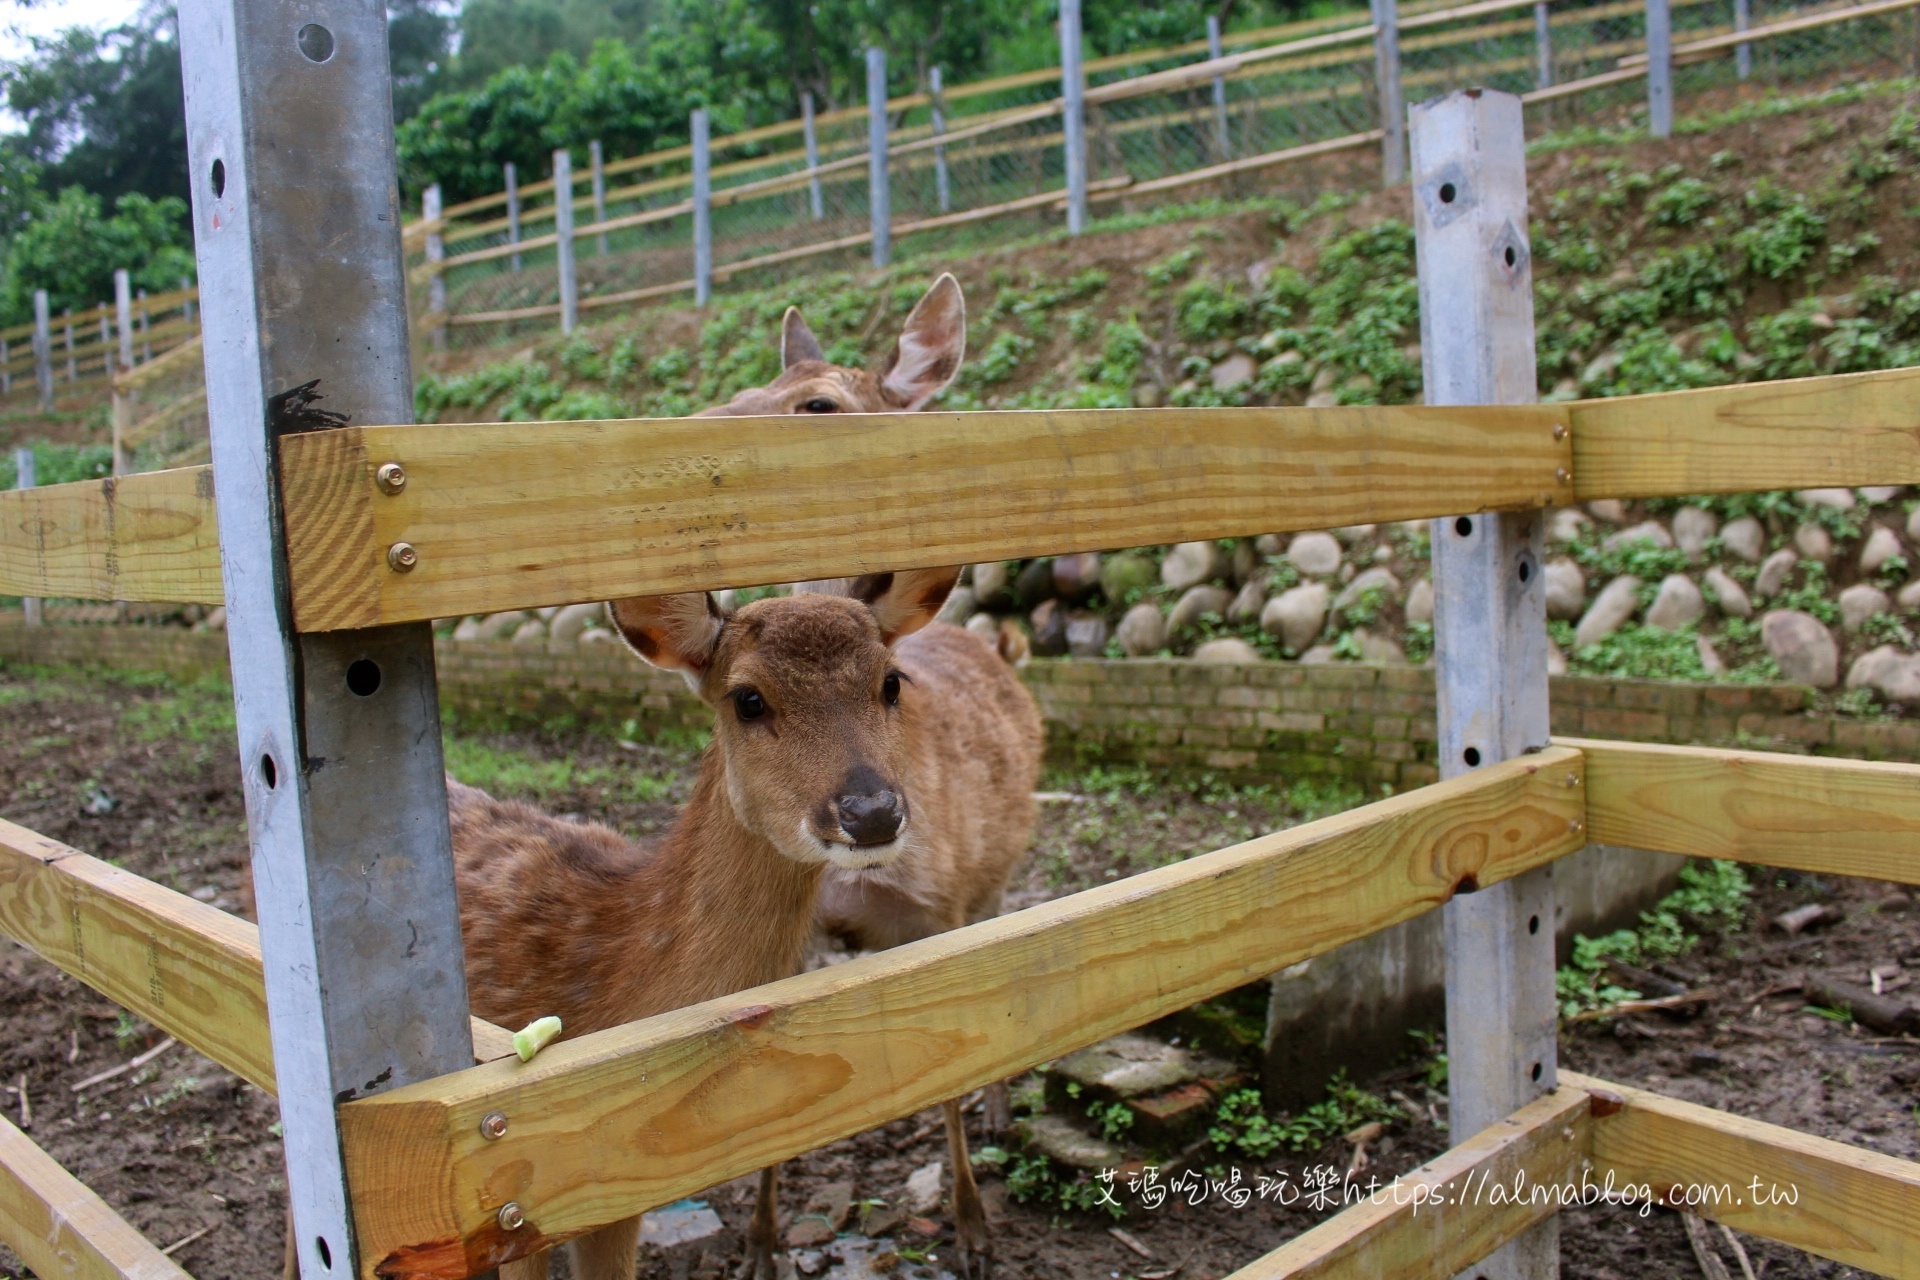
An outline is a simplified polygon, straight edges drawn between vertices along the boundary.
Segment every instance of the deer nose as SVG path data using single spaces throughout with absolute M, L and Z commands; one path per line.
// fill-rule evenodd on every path
M 897 836 L 905 822 L 905 809 L 899 795 L 870 770 L 860 769 L 849 777 L 835 803 L 836 814 L 843 832 L 859 846 L 888 843 Z

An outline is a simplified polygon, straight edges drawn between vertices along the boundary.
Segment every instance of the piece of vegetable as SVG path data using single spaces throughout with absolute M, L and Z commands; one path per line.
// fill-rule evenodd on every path
M 547 1016 L 538 1019 L 514 1034 L 513 1039 L 514 1047 L 521 1061 L 530 1061 L 544 1047 L 558 1037 L 562 1029 L 561 1019 L 556 1016 Z

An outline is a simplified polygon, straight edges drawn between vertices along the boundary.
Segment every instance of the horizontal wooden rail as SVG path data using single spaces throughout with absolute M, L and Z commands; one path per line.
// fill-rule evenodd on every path
M 192 1280 L 184 1270 L 10 1122 L 0 1118 L 0 1238 L 40 1280 Z
M 1595 842 L 1823 873 L 1920 885 L 1920 765 L 1581 739 L 1555 739 L 1587 753 L 1589 824 Z
M 1583 769 L 1578 752 L 1554 749 L 910 945 L 552 1046 L 530 1063 L 498 1062 L 348 1104 L 340 1110 L 364 1277 L 454 1279 L 958 1095 L 1440 906 L 1460 889 L 1486 886 L 1548 863 L 1585 845 Z M 503 1233 L 496 1216 L 507 1199 L 522 1206 L 526 1225 Z M 482 1138 L 479 1121 L 494 1110 L 508 1117 L 505 1137 Z
M 1521 1109 L 1229 1276 L 1228 1280 L 1318 1280 L 1335 1277 L 1365 1277 L 1369 1280 L 1420 1280 L 1456 1276 L 1555 1211 L 1576 1187 L 1591 1146 L 1593 1097 L 1585 1090 L 1564 1084 Z M 1487 1187 L 1511 1188 L 1520 1185 L 1550 1193 L 1564 1189 L 1560 1198 L 1488 1197 Z
M 0 820 L 0 932 L 268 1093 L 275 1091 L 257 926 L 7 821 Z M 475 1018 L 475 1058 L 488 1061 L 512 1052 L 510 1033 Z
M 736 418 L 449 426 L 346 427 L 282 440 L 282 477 L 295 621 L 302 630 L 322 631 L 509 608 L 1094 549 L 1548 505 L 1571 499 L 1563 406 L 1142 410 L 852 415 L 766 420 Z M 409 482 L 392 497 L 375 487 L 373 472 L 388 461 L 404 466 Z M 389 568 L 389 549 L 404 541 L 417 553 L 409 573 Z
M 1814 487 L 1920 482 L 1920 368 L 1902 369 L 1573 402 L 1575 495 L 1579 500 L 1624 499 Z
M 223 598 L 211 473 L 204 467 L 0 492 L 0 592 L 34 597 L 161 601 L 218 604 Z
M 1619 1099 L 1611 1108 L 1597 1108 L 1593 1126 L 1593 1179 L 1649 1188 L 1656 1199 L 1744 1231 L 1895 1280 L 1920 1280 L 1920 1165 L 1622 1085 L 1561 1072 L 1560 1082 Z

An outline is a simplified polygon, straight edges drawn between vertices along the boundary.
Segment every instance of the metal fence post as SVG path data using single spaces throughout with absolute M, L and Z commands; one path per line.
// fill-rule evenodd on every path
M 1371 0 L 1372 19 L 1376 27 L 1375 44 L 1380 121 L 1384 136 L 1382 144 L 1382 180 L 1384 185 L 1394 185 L 1406 179 L 1407 145 L 1405 131 L 1405 112 L 1402 99 L 1400 54 L 1397 20 L 1397 0 Z
M 711 299 L 712 263 L 710 154 L 710 122 L 707 109 L 701 108 L 693 111 L 690 118 L 690 134 L 692 169 L 693 235 L 695 301 L 697 306 L 706 306 Z
M 134 366 L 134 357 L 132 315 L 132 299 L 129 273 L 125 268 L 114 271 L 115 302 L 115 326 L 117 330 L 118 344 L 119 370 L 128 370 Z
M 866 49 L 866 74 L 868 105 L 870 212 L 872 262 L 875 267 L 886 267 L 890 260 L 890 178 L 888 156 L 887 84 L 885 50 L 876 47 Z
M 12 389 L 9 345 L 5 337 L 0 337 L 0 395 L 10 396 Z
M 1224 75 L 1215 74 L 1211 82 L 1211 88 L 1215 119 L 1215 150 L 1221 160 L 1230 158 L 1230 144 L 1226 81 Z M 1206 16 L 1206 31 L 1209 60 L 1220 60 L 1224 55 L 1220 19 L 1215 13 Z
M 930 68 L 931 135 L 936 138 L 944 136 L 945 125 L 943 73 L 939 65 Z M 936 145 L 933 149 L 936 185 L 937 208 L 940 213 L 949 212 L 951 207 L 950 178 L 944 145 Z
M 74 328 L 72 320 L 72 308 L 69 306 L 63 309 L 64 331 L 64 343 L 66 355 L 66 371 L 69 385 L 77 381 L 77 360 L 75 350 Z
M 1671 137 L 1673 123 L 1672 36 L 1670 0 L 1645 0 L 1645 14 L 1648 63 L 1648 96 L 1649 130 L 1653 137 Z
M 571 334 L 577 321 L 578 283 L 575 264 L 573 183 L 570 152 L 564 147 L 553 152 L 553 169 L 557 263 L 561 327 L 564 334 Z
M 136 321 L 137 329 L 141 339 L 140 363 L 145 363 L 153 358 L 150 337 L 150 313 L 145 303 L 148 291 L 140 289 L 137 296 L 140 304 Z
M 445 256 L 443 231 L 431 228 L 425 235 L 424 255 L 428 270 L 426 310 L 432 321 L 428 336 L 435 349 L 444 349 L 446 341 L 447 290 L 442 264 Z M 422 220 L 431 227 L 443 218 L 443 199 L 440 184 L 432 183 L 422 192 Z
M 822 185 L 818 173 L 820 163 L 813 96 L 810 91 L 802 92 L 803 136 L 809 179 L 809 193 L 811 216 L 816 221 L 824 219 L 824 205 Z
M 1061 51 L 1064 158 L 1067 198 L 1067 229 L 1070 235 L 1082 233 L 1087 220 L 1088 194 L 1087 152 L 1085 126 L 1085 77 L 1082 58 L 1081 0 L 1060 0 L 1059 29 Z
M 607 219 L 605 174 L 602 147 L 599 139 L 589 142 L 591 173 L 591 185 L 595 223 L 604 223 Z M 602 230 L 597 236 L 597 254 L 604 256 L 609 252 L 608 235 Z
M 357 1258 L 335 1108 L 343 1101 L 464 1068 L 473 1058 L 444 783 L 431 628 L 425 623 L 303 635 L 293 630 L 278 526 L 275 442 L 283 433 L 339 423 L 407 423 L 414 417 L 407 286 L 391 128 L 391 89 L 383 7 L 350 0 L 203 0 L 180 8 L 179 31 L 205 344 L 206 389 L 233 686 L 274 1064 L 299 1267 L 306 1280 L 345 1280 L 373 1269 Z
M 183 319 L 190 324 L 195 320 L 195 300 L 189 296 L 182 304 Z M 182 291 L 188 291 L 193 289 L 192 280 L 188 277 L 182 276 L 179 281 L 179 286 Z
M 1736 62 L 1737 78 L 1744 80 L 1751 77 L 1753 65 L 1753 44 L 1744 42 L 1736 45 Z M 1746 32 L 1752 26 L 1751 9 L 1751 0 L 1734 0 L 1734 29 L 1739 32 Z
M 512 162 L 506 162 L 503 166 L 504 185 L 507 204 L 508 232 L 508 243 L 516 245 L 521 241 L 521 203 L 517 177 L 517 166 Z M 516 252 L 510 255 L 511 270 L 518 272 L 524 267 L 521 253 Z
M 33 352 L 41 408 L 47 410 L 52 409 L 54 397 L 54 382 L 52 369 L 49 300 L 47 291 L 43 289 L 34 291 L 34 319 Z
M 1468 89 L 1422 104 L 1412 111 L 1413 195 L 1426 403 L 1437 405 L 1530 403 L 1537 399 L 1523 117 L 1518 96 Z M 1544 747 L 1550 735 L 1541 511 L 1439 518 L 1431 527 L 1436 613 L 1434 624 L 1440 773 L 1446 779 Z M 1551 867 L 1455 897 L 1444 908 L 1451 1139 L 1464 1141 L 1556 1085 L 1554 899 Z M 1551 1217 L 1466 1273 L 1489 1280 L 1552 1280 L 1558 1269 L 1558 1223 Z
M 1536 88 L 1547 88 L 1553 84 L 1553 71 L 1549 8 L 1545 0 L 1541 0 L 1534 7 L 1536 50 Z M 1739 4 L 1746 0 L 1737 0 Z
M 28 489 L 36 487 L 36 467 L 34 453 L 30 447 L 20 446 L 13 451 L 16 468 L 16 489 Z M 23 598 L 22 602 L 26 625 L 38 626 L 43 624 L 42 601 L 37 598 Z

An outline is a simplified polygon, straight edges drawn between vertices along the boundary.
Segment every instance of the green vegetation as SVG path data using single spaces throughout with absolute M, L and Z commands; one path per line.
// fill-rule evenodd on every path
M 1325 1098 L 1296 1115 L 1267 1116 L 1258 1089 L 1238 1090 L 1222 1098 L 1208 1136 L 1219 1151 L 1260 1159 L 1282 1149 L 1294 1152 L 1311 1151 L 1369 1121 L 1391 1122 L 1402 1117 L 1399 1109 L 1348 1081 L 1344 1069 L 1328 1083 Z
M 1691 860 L 1680 870 L 1680 886 L 1642 916 L 1638 926 L 1594 938 L 1575 936 L 1572 964 L 1559 969 L 1555 982 L 1564 1017 L 1639 997 L 1639 993 L 1610 981 L 1607 976 L 1610 959 L 1638 966 L 1683 955 L 1700 941 L 1692 929 L 1734 930 L 1744 921 L 1751 885 L 1739 864 L 1720 860 Z

